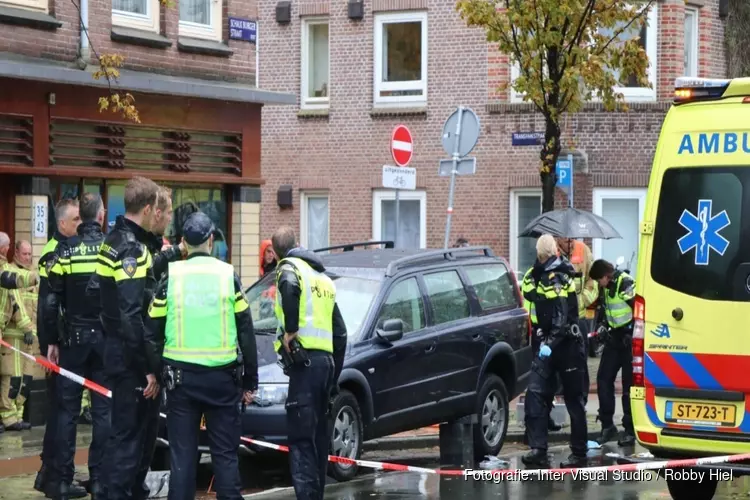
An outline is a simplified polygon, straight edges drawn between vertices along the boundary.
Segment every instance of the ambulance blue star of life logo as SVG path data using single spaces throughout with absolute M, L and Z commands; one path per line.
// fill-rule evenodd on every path
M 699 200 L 697 215 L 685 209 L 678 222 L 689 231 L 677 241 L 680 250 L 683 255 L 695 248 L 695 265 L 709 265 L 710 251 L 712 250 L 723 256 L 730 242 L 719 233 L 731 224 L 729 217 L 726 210 L 712 216 L 712 200 Z

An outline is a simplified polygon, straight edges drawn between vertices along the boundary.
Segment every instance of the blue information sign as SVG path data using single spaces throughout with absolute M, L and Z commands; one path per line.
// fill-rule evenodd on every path
M 229 38 L 235 40 L 241 40 L 255 43 L 257 39 L 257 21 L 233 17 L 229 17 Z
M 568 160 L 558 160 L 556 165 L 557 179 L 557 186 L 563 188 L 569 188 L 572 183 L 572 163 Z
M 544 140 L 544 132 L 513 132 L 512 135 L 512 146 L 534 146 L 542 144 Z

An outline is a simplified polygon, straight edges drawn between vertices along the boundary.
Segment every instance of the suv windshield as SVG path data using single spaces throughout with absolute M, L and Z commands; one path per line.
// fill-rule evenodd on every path
M 358 277 L 354 277 L 328 274 L 333 280 L 336 287 L 336 300 L 346 325 L 349 341 L 358 340 L 363 322 L 374 298 L 380 287 L 380 281 Z M 274 311 L 274 303 L 276 291 L 274 273 L 270 273 L 248 290 L 246 293 L 253 319 L 254 329 L 266 332 L 275 332 L 278 325 Z
M 743 167 L 711 167 L 707 168 L 673 168 L 666 171 L 663 179 L 656 220 L 651 265 L 651 276 L 655 281 L 676 291 L 709 300 L 744 301 L 750 300 L 750 221 L 742 217 L 750 208 L 750 185 L 750 169 Z

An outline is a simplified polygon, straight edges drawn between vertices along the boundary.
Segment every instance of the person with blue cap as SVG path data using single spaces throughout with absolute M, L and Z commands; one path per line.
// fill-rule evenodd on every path
M 224 500 L 242 500 L 237 456 L 241 433 L 240 403 L 251 404 L 258 386 L 257 354 L 251 314 L 241 283 L 232 266 L 211 256 L 215 229 L 209 217 L 200 211 L 189 216 L 183 227 L 183 241 L 187 248 L 188 257 L 185 261 L 172 262 L 157 288 L 149 309 L 147 327 L 147 342 L 163 363 L 162 378 L 167 391 L 167 431 L 170 438 L 170 465 L 169 500 L 181 500 L 195 497 L 200 421 L 204 414 L 215 479 L 214 487 L 218 498 Z

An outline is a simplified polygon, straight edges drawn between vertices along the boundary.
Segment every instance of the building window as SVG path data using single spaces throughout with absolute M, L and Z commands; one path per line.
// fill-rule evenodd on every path
M 396 240 L 396 212 L 395 193 L 391 191 L 375 191 L 373 197 L 373 239 L 381 241 L 395 241 L 398 248 L 426 248 L 426 193 L 422 191 L 404 191 L 400 192 L 399 213 L 399 236 Z
M 375 71 L 374 94 L 374 104 L 389 106 L 408 105 L 416 103 L 425 103 L 427 98 L 427 12 L 405 12 L 404 13 L 380 14 L 375 16 L 374 51 Z
M 621 238 L 606 240 L 594 239 L 592 251 L 595 259 L 603 258 L 614 264 L 619 257 L 623 257 L 625 262 L 624 267 L 634 273 L 637 269 L 638 251 L 640 243 L 640 222 L 643 218 L 646 195 L 646 189 L 617 188 L 593 189 L 593 212 L 607 220 L 620 234 Z
M 302 66 L 301 71 L 302 78 L 301 85 L 301 105 L 305 108 L 323 108 L 329 106 L 329 25 L 327 19 L 305 19 L 302 24 L 301 61 Z
M 217 41 L 221 41 L 222 35 L 222 4 L 221 0 L 181 0 L 179 3 L 179 35 L 189 37 L 212 40 Z
M 159 0 L 112 0 L 112 24 L 116 26 L 120 26 L 152 32 L 159 32 L 160 7 Z
M 329 199 L 328 195 L 323 193 L 302 193 L 300 229 L 300 243 L 305 247 L 313 250 L 330 246 Z
M 511 266 L 518 272 L 523 273 L 531 267 L 536 259 L 536 239 L 527 237 L 519 238 L 519 233 L 536 217 L 542 213 L 542 189 L 531 189 L 519 189 L 511 191 L 510 220 L 510 244 Z
M 697 8 L 685 7 L 684 35 L 684 76 L 694 77 L 698 76 L 698 21 L 699 16 Z
M 631 102 L 656 100 L 657 74 L 657 46 L 658 16 L 656 4 L 649 11 L 646 17 L 646 22 L 640 30 L 634 28 L 623 32 L 619 35 L 618 40 L 625 41 L 640 36 L 640 42 L 646 52 L 649 63 L 647 70 L 647 76 L 652 88 L 638 87 L 636 82 L 631 78 L 627 85 L 615 87 L 615 93 L 622 93 L 625 100 Z M 511 88 L 511 102 L 522 102 L 524 96 Z M 520 74 L 518 64 L 512 64 L 511 69 L 511 80 L 515 80 Z M 602 35 L 612 37 L 620 28 L 599 31 Z M 590 101 L 595 102 L 600 100 L 594 96 Z M 619 80 L 619 73 L 614 76 Z
M 4 0 L 1 4 L 6 4 L 9 6 L 30 10 L 47 13 L 48 11 L 49 4 L 48 0 Z

